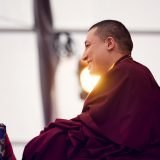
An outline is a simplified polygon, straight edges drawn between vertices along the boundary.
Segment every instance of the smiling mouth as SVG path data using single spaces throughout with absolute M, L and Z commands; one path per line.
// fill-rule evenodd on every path
M 88 65 L 93 61 L 90 60 L 86 62 L 88 63 Z

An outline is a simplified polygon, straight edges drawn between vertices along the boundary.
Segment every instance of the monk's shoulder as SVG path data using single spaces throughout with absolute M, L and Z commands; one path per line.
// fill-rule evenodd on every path
M 146 66 L 142 64 L 132 60 L 133 61 L 127 61 L 123 63 L 118 64 L 117 67 L 117 71 L 118 69 L 120 73 L 123 74 L 124 74 L 130 77 L 138 79 L 138 78 L 143 79 L 147 78 L 151 76 L 151 72 L 150 71 Z

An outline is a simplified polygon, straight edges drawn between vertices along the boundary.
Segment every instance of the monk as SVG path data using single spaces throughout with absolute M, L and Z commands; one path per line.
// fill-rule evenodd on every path
M 101 78 L 96 86 L 85 100 L 83 109 L 81 114 L 74 118 L 69 120 L 62 119 L 58 119 L 54 122 L 50 123 L 39 135 L 31 140 L 25 147 L 23 155 L 23 160 L 160 160 L 160 88 L 148 68 L 132 59 L 131 55 L 133 44 L 129 31 L 121 22 L 113 20 L 104 20 L 93 25 L 88 31 L 85 43 L 85 50 L 82 59 L 88 63 L 89 69 L 91 74 L 97 74 L 101 75 Z

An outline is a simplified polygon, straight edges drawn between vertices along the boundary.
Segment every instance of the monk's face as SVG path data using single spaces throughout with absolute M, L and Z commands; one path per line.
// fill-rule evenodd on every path
M 105 40 L 99 39 L 101 38 L 97 35 L 96 34 L 96 29 L 98 28 L 92 28 L 87 34 L 85 44 L 85 49 L 84 53 L 82 57 L 82 60 L 85 60 L 88 64 L 89 69 L 91 74 L 97 74 L 101 75 L 102 74 L 106 71 L 107 71 L 110 65 L 110 58 Z

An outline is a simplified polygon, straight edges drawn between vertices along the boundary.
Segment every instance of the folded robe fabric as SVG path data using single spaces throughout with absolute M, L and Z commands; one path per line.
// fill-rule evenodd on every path
M 6 126 L 4 124 L 0 123 L 0 160 L 16 160 L 12 147 L 12 146 L 6 131 Z
M 49 160 L 53 159 L 58 160 L 122 160 L 160 160 L 160 126 L 159 128 L 160 120 L 160 89 L 149 70 L 144 66 L 136 62 L 129 56 L 125 56 L 116 62 L 113 68 L 105 73 L 101 78 L 99 82 L 89 95 L 85 101 L 82 113 L 76 117 L 70 120 L 59 119 L 52 123 L 40 133 L 40 135 L 36 137 L 26 145 L 23 155 L 23 160 L 45 160 Z

